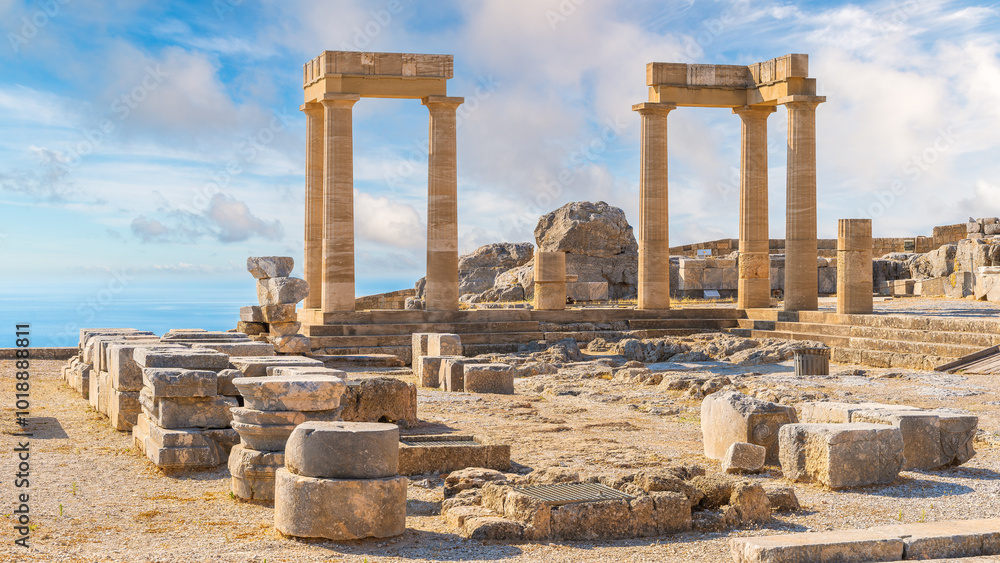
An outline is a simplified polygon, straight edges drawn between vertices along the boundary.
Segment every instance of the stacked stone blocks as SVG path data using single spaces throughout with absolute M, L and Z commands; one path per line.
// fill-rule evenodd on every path
M 310 288 L 306 281 L 298 278 L 289 277 L 293 266 L 293 259 L 289 257 L 249 257 L 247 261 L 247 269 L 257 281 L 257 293 L 259 306 L 243 307 L 240 312 L 240 320 L 244 323 L 254 323 L 246 326 L 261 335 L 265 327 L 268 333 L 267 340 L 273 344 L 279 354 L 299 354 L 311 352 L 310 338 L 300 334 L 301 324 L 297 319 L 296 304 L 308 297 Z

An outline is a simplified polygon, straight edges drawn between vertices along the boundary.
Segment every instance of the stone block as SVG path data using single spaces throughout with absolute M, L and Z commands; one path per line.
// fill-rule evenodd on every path
M 460 336 L 456 334 L 444 333 L 433 333 L 428 335 L 427 356 L 463 356 L 463 350 Z
M 763 446 L 742 442 L 734 442 L 728 449 L 722 461 L 722 469 L 727 473 L 754 473 L 759 471 L 763 468 L 767 451 Z
M 366 422 L 390 422 L 404 428 L 417 423 L 417 386 L 394 378 L 376 377 L 355 381 L 349 381 L 346 390 L 341 398 L 341 403 L 344 407 L 342 416 L 345 421 Z
M 237 378 L 232 380 L 232 384 L 239 390 L 244 399 L 244 406 L 252 409 L 264 411 L 325 411 L 335 409 L 340 406 L 340 399 L 346 388 L 344 380 L 336 376 L 318 375 L 289 375 L 258 378 Z
M 119 431 L 130 431 L 135 424 L 139 415 L 141 414 L 141 407 L 139 403 L 139 392 L 121 391 L 112 389 L 109 397 L 108 414 L 112 427 Z
M 236 407 L 231 409 L 234 423 L 238 423 L 254 425 L 289 425 L 294 427 L 309 421 L 331 422 L 340 420 L 342 408 L 325 411 L 312 411 L 308 412 L 296 411 L 261 411 L 243 407 Z
M 263 377 L 267 375 L 266 371 L 268 367 L 299 367 L 324 368 L 323 362 L 314 359 L 298 356 L 273 356 L 271 357 L 229 357 L 230 365 L 241 371 L 244 377 Z
M 239 318 L 241 322 L 252 323 L 266 323 L 260 306 L 245 306 L 240 308 Z
M 996 555 L 1000 554 L 1000 519 L 987 519 L 985 520 L 960 520 L 883 526 L 872 528 L 872 532 L 882 533 L 887 536 L 901 539 L 904 544 L 905 559 L 923 560 L 936 559 L 961 560 L 970 557 Z
M 259 279 L 276 278 L 280 278 L 289 276 L 293 268 L 293 258 L 289 257 L 267 256 L 269 257 L 248 257 L 247 262 L 247 270 L 253 277 Z
M 268 323 L 295 322 L 297 319 L 296 305 L 292 304 L 276 304 L 261 307 L 263 322 Z
M 88 388 L 87 398 L 91 406 L 95 411 L 98 410 L 100 381 L 100 372 L 94 370 L 91 375 L 88 381 L 89 390 Z
M 440 388 L 450 392 L 461 392 L 465 390 L 464 385 L 464 368 L 467 363 L 472 363 L 468 358 L 456 358 L 452 357 L 443 359 L 440 365 L 438 378 Z
M 172 329 L 161 337 L 161 342 L 166 343 L 173 343 L 190 344 L 200 342 L 232 342 L 249 341 L 249 336 L 243 333 L 226 331 L 209 331 L 202 329 Z
M 286 469 L 297 475 L 327 479 L 377 479 L 397 475 L 399 440 L 399 430 L 397 425 L 378 423 L 326 422 L 304 422 L 293 431 L 286 444 Z
M 307 297 L 310 289 L 306 281 L 298 278 L 282 277 L 257 279 L 257 292 L 258 300 L 261 306 L 276 305 L 295 305 Z
M 205 370 L 196 370 L 169 368 L 144 368 L 143 373 L 143 384 L 153 398 L 180 397 L 212 397 L 218 395 L 218 377 L 216 372 Z
M 848 532 L 816 532 L 755 537 L 734 538 L 730 540 L 731 554 L 735 563 L 818 563 L 822 562 L 853 563 L 865 563 L 879 561 L 899 561 L 903 559 L 904 543 L 901 539 L 889 537 L 882 533 L 874 531 L 856 530 Z
M 266 377 L 279 377 L 305 375 L 329 376 L 338 377 L 347 381 L 347 373 L 342 370 L 323 367 L 285 366 L 270 366 L 266 368 Z
M 274 499 L 275 472 L 284 466 L 284 453 L 259 451 L 247 449 L 240 445 L 236 445 L 231 451 L 228 462 L 228 467 L 231 475 L 232 493 L 243 499 L 267 501 Z
M 232 397 L 242 397 L 239 391 L 232 383 L 232 379 L 243 377 L 243 373 L 236 369 L 225 369 L 227 370 L 222 370 L 217 373 L 217 394 L 220 395 Z
M 286 469 L 277 469 L 275 477 L 275 528 L 283 534 L 295 537 L 309 537 L 336 540 L 348 540 L 369 537 L 390 537 L 402 534 L 405 530 L 407 478 L 398 476 L 381 479 L 367 479 L 349 480 L 312 478 L 294 474 Z
M 110 371 L 110 362 L 108 352 L 112 345 L 117 344 L 133 343 L 138 344 L 143 343 L 149 345 L 155 345 L 159 344 L 159 338 L 153 335 L 129 336 L 117 336 L 119 337 L 105 336 L 98 336 L 91 339 L 91 342 L 94 347 L 94 367 L 100 371 Z
M 421 387 L 432 388 L 436 388 L 440 387 L 441 383 L 440 379 L 441 367 L 444 360 L 449 359 L 462 358 L 462 356 L 448 356 L 428 355 L 420 358 L 420 366 L 418 371 Z
M 731 444 L 739 441 L 764 446 L 767 451 L 765 464 L 777 465 L 779 461 L 778 429 L 785 424 L 797 422 L 796 414 L 794 408 L 756 399 L 735 391 L 712 393 L 703 400 L 701 414 L 701 424 L 705 455 L 712 459 L 723 459 Z
M 417 369 L 419 358 L 428 354 L 429 333 L 413 333 L 411 344 L 412 351 L 411 355 L 412 365 L 415 370 Z
M 311 341 L 307 336 L 297 335 L 278 336 L 270 339 L 276 351 L 281 354 L 291 355 L 304 354 L 311 352 Z
M 464 364 L 464 390 L 471 393 L 514 394 L 514 376 L 516 369 L 506 364 Z
M 231 417 L 230 408 L 240 406 L 235 398 L 222 396 L 195 398 L 154 398 L 149 389 L 144 388 L 139 395 L 139 400 L 144 412 L 152 423 L 163 428 L 171 429 L 188 428 L 226 428 L 230 426 Z
M 786 424 L 779 430 L 781 468 L 785 477 L 794 481 L 817 482 L 835 489 L 878 484 L 888 484 L 895 480 L 903 463 L 903 439 L 898 428 L 880 424 L 858 423 L 836 424 L 800 424 Z
M 261 342 L 248 341 L 244 342 L 195 343 L 191 345 L 191 349 L 206 349 L 215 351 L 230 356 L 275 356 L 275 351 L 274 346 L 266 342 Z
M 278 337 L 299 335 L 301 328 L 301 322 L 293 321 L 295 322 L 273 322 L 268 325 L 268 331 L 271 336 L 276 338 Z
M 267 332 L 267 324 L 263 322 L 247 322 L 242 320 L 237 322 L 237 330 L 248 335 L 252 339 L 253 337 Z
M 504 445 L 487 443 L 472 436 L 464 435 L 425 435 L 421 436 L 401 436 L 398 453 L 398 475 L 414 475 L 435 473 L 444 474 L 468 468 L 484 468 L 499 471 L 510 471 L 510 445 Z M 446 445 L 450 441 L 474 441 L 477 445 Z
M 193 349 L 135 348 L 133 355 L 134 360 L 138 366 L 145 368 L 175 368 L 197 370 L 207 370 L 216 371 L 228 368 L 230 361 L 227 355 L 207 349 Z
M 232 428 L 240 435 L 241 445 L 246 449 L 261 451 L 284 451 L 286 442 L 296 426 L 292 425 L 267 425 L 239 423 L 234 420 L 231 424 Z
M 143 368 L 134 360 L 134 351 L 139 348 L 174 350 L 184 350 L 188 347 L 177 345 L 165 345 L 149 346 L 142 343 L 118 343 L 110 345 L 107 354 L 112 387 L 120 391 L 138 392 L 143 388 L 142 372 Z

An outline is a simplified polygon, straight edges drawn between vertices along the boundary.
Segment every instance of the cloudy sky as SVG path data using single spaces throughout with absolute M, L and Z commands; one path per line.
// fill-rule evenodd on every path
M 0 0 L 0 234 L 8 275 L 30 285 L 66 284 L 123 271 L 139 280 L 193 280 L 208 284 L 250 282 L 243 265 L 248 255 L 291 255 L 301 263 L 303 231 L 304 116 L 300 113 L 302 64 L 326 49 L 454 54 L 456 70 L 448 93 L 466 98 L 458 134 L 461 251 L 494 241 L 532 241 L 536 217 L 572 200 L 603 200 L 623 208 L 633 224 L 638 216 L 639 120 L 630 105 L 646 99 L 645 64 L 652 61 L 746 64 L 790 53 L 808 53 L 820 94 L 829 98 L 817 111 L 820 237 L 834 237 L 838 217 L 872 217 L 876 236 L 929 234 L 933 226 L 1000 214 L 1000 4 L 931 0 L 859 2 L 525 0 L 222 0 L 156 2 L 132 0 Z M 408 287 L 423 273 L 425 248 L 427 111 L 418 101 L 365 99 L 355 106 L 355 172 L 359 292 Z M 724 109 L 681 108 L 670 115 L 671 240 L 676 244 L 737 236 L 740 119 Z M 782 108 L 769 119 L 771 236 L 783 237 L 786 115 Z

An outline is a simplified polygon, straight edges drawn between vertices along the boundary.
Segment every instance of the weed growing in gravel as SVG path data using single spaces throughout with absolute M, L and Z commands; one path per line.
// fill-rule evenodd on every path
M 60 503 L 58 507 L 59 511 L 59 516 L 62 517 L 63 515 L 63 505 Z
M 71 492 L 75 497 L 77 494 L 77 484 L 74 480 L 71 485 Z
M 898 521 L 902 522 L 903 518 L 903 511 L 901 507 L 900 509 L 897 518 Z

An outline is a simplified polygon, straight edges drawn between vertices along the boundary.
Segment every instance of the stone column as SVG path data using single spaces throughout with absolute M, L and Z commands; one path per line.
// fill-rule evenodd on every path
M 667 118 L 669 112 L 676 108 L 676 104 L 647 102 L 634 105 L 632 109 L 641 115 L 641 145 L 640 204 L 638 234 L 638 309 L 666 310 L 670 308 L 670 257 L 669 242 Z
M 534 288 L 534 309 L 539 310 L 564 310 L 566 305 L 566 252 L 536 252 L 534 274 L 535 281 Z
M 425 293 L 426 311 L 458 311 L 459 305 L 457 194 L 457 133 L 456 110 L 465 100 L 460 97 L 429 96 L 423 99 L 423 104 L 427 106 L 430 116 L 429 131 L 427 271 Z
M 355 311 L 354 216 L 353 189 L 353 135 L 352 116 L 353 106 L 361 97 L 356 94 L 341 94 L 327 93 L 321 101 L 324 109 L 325 122 L 324 135 L 323 226 L 323 242 L 322 246 L 323 268 L 321 307 L 323 312 Z
M 815 109 L 826 99 L 822 96 L 795 95 L 779 99 L 778 103 L 786 106 L 788 110 L 787 173 L 784 305 L 785 311 L 818 310 L 817 238 Z
M 837 314 L 869 314 L 873 312 L 873 254 L 872 223 L 871 219 L 839 219 L 838 224 L 837 272 Z
M 777 109 L 772 106 L 745 106 L 732 109 L 741 118 L 742 126 L 741 149 L 738 288 L 738 309 L 770 308 L 770 268 L 768 214 L 768 184 L 767 117 Z
M 305 230 L 303 267 L 305 281 L 310 285 L 310 291 L 302 306 L 307 309 L 320 309 L 322 304 L 324 209 L 324 111 L 322 104 L 312 102 L 304 105 L 300 108 L 306 115 L 306 156 L 305 189 Z

